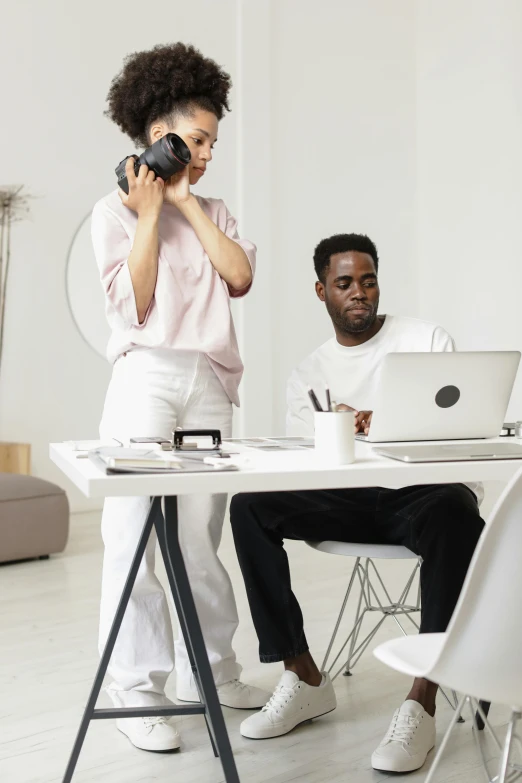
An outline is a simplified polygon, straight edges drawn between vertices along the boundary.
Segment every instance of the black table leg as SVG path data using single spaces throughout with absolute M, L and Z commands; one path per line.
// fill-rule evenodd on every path
M 226 783 L 239 783 L 239 778 L 208 658 L 203 636 L 179 542 L 177 497 L 167 496 L 164 500 L 164 542 L 167 556 L 165 566 L 173 594 L 180 624 L 191 662 L 194 666 L 197 681 L 209 728 L 214 738 L 214 746 L 220 758 L 225 776 Z
M 204 715 L 215 755 L 220 757 L 226 783 L 240 783 L 213 677 L 178 538 L 177 497 L 165 497 L 165 513 L 161 508 L 161 498 L 152 498 L 150 510 L 137 546 L 100 662 L 63 779 L 63 783 L 69 783 L 72 779 L 88 728 L 90 720 L 155 716 L 194 715 Z M 190 662 L 201 699 L 201 704 L 164 706 L 97 709 L 96 704 L 139 569 L 153 526 L 155 526 L 181 628 L 185 639 Z
M 168 550 L 165 535 L 164 518 L 160 508 L 154 519 L 154 526 L 156 531 L 160 549 L 165 566 L 168 579 L 177 615 L 181 618 L 182 614 L 177 587 L 173 578 L 172 569 L 167 567 L 168 559 Z M 201 701 L 202 689 L 191 643 L 186 643 L 187 653 L 199 696 Z M 215 756 L 219 756 L 215 743 L 213 734 L 205 711 L 205 719 L 213 751 Z M 182 622 L 180 618 L 180 627 Z
M 77 763 L 90 722 L 93 718 L 96 704 L 127 606 L 153 525 L 154 519 L 160 506 L 160 499 L 158 498 L 153 501 L 136 550 L 104 650 L 102 654 L 95 678 L 81 722 L 62 783 L 70 783 Z

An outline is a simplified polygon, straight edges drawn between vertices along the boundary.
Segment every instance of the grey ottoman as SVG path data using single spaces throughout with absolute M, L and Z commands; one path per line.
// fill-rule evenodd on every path
M 69 506 L 66 494 L 61 488 L 47 481 L 30 476 L 6 473 L 0 473 L 0 562 L 5 562 L 40 557 L 61 552 L 65 549 L 68 537 L 69 525 Z

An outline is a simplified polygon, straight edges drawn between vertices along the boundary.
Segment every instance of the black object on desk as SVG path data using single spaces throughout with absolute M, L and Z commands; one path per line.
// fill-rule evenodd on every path
M 327 386 L 325 390 L 325 391 L 327 403 L 327 410 L 332 413 L 332 406 L 331 399 L 330 390 Z
M 311 387 L 309 387 L 308 390 L 308 394 L 312 403 L 313 408 L 317 412 L 323 412 L 323 409 L 319 402 L 319 401 L 315 393 Z
M 215 451 L 219 449 L 222 443 L 221 433 L 219 429 L 201 429 L 187 430 L 179 429 L 173 431 L 173 444 L 172 446 L 174 451 L 185 450 L 183 449 L 201 452 L 208 451 Z M 190 449 L 184 446 L 184 439 L 187 437 L 200 438 L 207 437 L 212 439 L 212 448 L 199 447 L 195 449 Z
M 515 422 L 505 422 L 500 433 L 500 437 L 510 437 L 515 435 Z
M 157 716 L 204 715 L 214 755 L 220 758 L 226 783 L 240 783 L 231 747 L 209 661 L 178 537 L 178 509 L 176 496 L 165 496 L 162 504 L 162 497 L 154 497 L 130 568 L 81 722 L 62 783 L 69 783 L 72 779 L 88 728 L 91 720 Z M 100 709 L 95 707 L 134 585 L 153 527 L 155 528 L 175 606 L 201 703 L 185 706 L 120 708 Z

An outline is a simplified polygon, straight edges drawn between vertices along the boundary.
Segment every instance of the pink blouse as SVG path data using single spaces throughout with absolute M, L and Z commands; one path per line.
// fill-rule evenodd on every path
M 108 359 L 112 364 L 124 352 L 137 348 L 165 348 L 204 352 L 233 404 L 239 405 L 238 389 L 243 370 L 230 308 L 230 297 L 240 297 L 247 293 L 250 287 L 240 291 L 231 289 L 214 268 L 190 224 L 175 206 L 168 204 L 163 205 L 159 223 L 159 260 L 155 293 L 143 324 L 139 323 L 131 278 L 127 260 L 131 250 L 137 224 L 137 214 L 123 204 L 116 190 L 96 203 L 92 215 L 92 240 L 106 299 L 106 315 L 112 331 L 107 350 Z M 222 200 L 196 196 L 204 212 L 225 234 L 243 248 L 255 273 L 256 245 L 238 237 L 236 220 L 231 216 Z

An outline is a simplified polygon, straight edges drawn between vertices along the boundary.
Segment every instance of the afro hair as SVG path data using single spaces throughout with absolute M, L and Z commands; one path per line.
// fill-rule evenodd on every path
M 122 70 L 113 80 L 107 97 L 108 108 L 105 114 L 113 121 L 139 146 L 145 147 L 149 145 L 149 130 L 152 123 L 161 119 L 167 119 L 173 123 L 178 115 L 189 116 L 194 107 L 213 112 L 220 121 L 229 108 L 228 96 L 231 86 L 231 78 L 214 60 L 205 57 L 193 46 L 179 42 L 168 45 L 159 45 L 148 51 L 137 52 L 129 55 L 125 58 Z
M 376 272 L 378 271 L 379 260 L 376 246 L 369 237 L 363 234 L 350 233 L 352 234 L 338 234 L 322 240 L 316 247 L 314 253 L 314 266 L 318 280 L 324 284 L 326 279 L 332 255 L 340 253 L 355 252 L 363 253 L 369 255 L 373 260 Z

